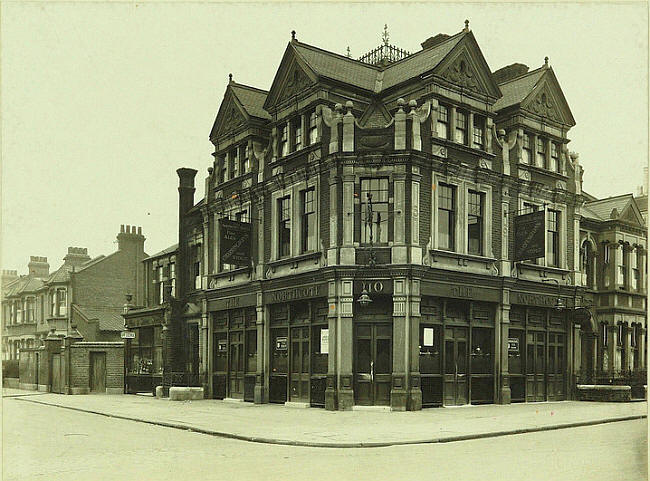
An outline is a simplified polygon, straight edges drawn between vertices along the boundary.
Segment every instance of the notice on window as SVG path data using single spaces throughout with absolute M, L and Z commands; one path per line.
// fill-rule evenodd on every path
M 321 329 L 320 334 L 320 353 L 323 354 L 328 354 L 329 336 L 329 330 L 327 329 Z
M 434 329 L 425 327 L 424 329 L 423 327 L 423 346 L 428 347 L 432 347 L 434 344 Z

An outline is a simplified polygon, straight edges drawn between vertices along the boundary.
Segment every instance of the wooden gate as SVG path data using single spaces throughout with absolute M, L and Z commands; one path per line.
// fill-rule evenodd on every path
M 90 352 L 90 392 L 106 392 L 106 352 Z

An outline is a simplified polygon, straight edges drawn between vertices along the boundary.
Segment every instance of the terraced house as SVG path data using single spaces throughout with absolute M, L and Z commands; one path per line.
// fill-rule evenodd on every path
M 596 334 L 598 320 L 589 315 L 581 267 L 581 222 L 585 202 L 594 200 L 582 192 L 582 166 L 567 145 L 575 120 L 548 59 L 532 70 L 519 62 L 491 71 L 467 22 L 456 35 L 439 34 L 423 41 L 421 50 L 409 53 L 390 44 L 387 35 L 380 46 L 357 60 L 300 42 L 293 31 L 269 91 L 230 80 L 210 134 L 215 160 L 207 170 L 204 198 L 195 203 L 195 169 L 179 168 L 179 243 L 176 255 L 176 292 L 163 303 L 163 310 L 147 322 L 161 324 L 163 368 L 168 388 L 176 380 L 203 388 L 205 396 L 258 402 L 294 403 L 343 410 L 362 405 L 390 406 L 394 410 L 415 410 L 431 406 L 554 400 L 573 398 L 587 337 Z M 134 327 L 152 313 L 135 309 L 128 314 Z M 197 366 L 199 376 L 187 377 L 188 366 Z M 634 243 L 646 245 L 640 235 Z M 634 322 L 646 325 L 641 315 Z

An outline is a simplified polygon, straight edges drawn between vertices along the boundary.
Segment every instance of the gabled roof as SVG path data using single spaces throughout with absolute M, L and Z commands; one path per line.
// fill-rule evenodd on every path
M 120 331 L 124 330 L 124 320 L 121 315 L 123 309 L 119 308 L 109 308 L 89 307 L 74 305 L 74 309 L 87 321 L 98 321 L 100 331 Z
M 529 95 L 544 73 L 543 66 L 541 68 L 531 71 L 523 75 L 499 84 L 503 96 L 494 104 L 495 111 L 497 111 L 513 105 L 518 105 Z
M 553 70 L 547 64 L 537 69 L 499 84 L 503 96 L 495 103 L 494 108 L 497 112 L 506 108 L 518 105 L 527 110 L 537 112 L 541 115 L 553 117 L 559 116 L 562 123 L 573 127 L 576 123 L 568 104 Z M 546 103 L 540 102 L 540 98 L 544 99 Z
M 627 221 L 632 216 L 639 224 L 643 224 L 643 219 L 632 194 L 624 194 L 622 195 L 585 203 L 585 213 L 591 214 L 589 217 L 596 220 L 605 221 L 610 220 L 613 209 L 617 209 L 618 215 L 617 220 L 627 216 Z
M 52 273 L 45 280 L 46 284 L 55 283 L 62 283 L 70 281 L 70 273 L 73 269 L 73 266 L 65 264 L 62 264 L 57 270 Z
M 354 85 L 370 91 L 374 90 L 379 68 L 353 59 L 306 44 L 296 41 L 289 43 L 287 49 L 294 49 L 301 59 L 305 61 L 315 74 L 321 77 L 327 78 Z
M 270 115 L 264 110 L 263 105 L 269 92 L 249 86 L 233 82 L 229 85 L 231 88 L 233 93 L 237 98 L 243 107 L 250 116 L 257 117 L 263 119 L 270 119 Z

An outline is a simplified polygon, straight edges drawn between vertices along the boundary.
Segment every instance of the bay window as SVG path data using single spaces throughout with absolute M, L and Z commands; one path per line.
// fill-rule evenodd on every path
M 630 253 L 630 263 L 632 275 L 631 278 L 631 290 L 637 291 L 639 287 L 639 280 L 640 276 L 639 267 L 639 257 L 638 250 L 634 250 L 636 251 Z
M 163 267 L 161 266 L 156 267 L 157 295 L 157 303 L 161 305 L 164 301 L 164 292 L 163 271 Z
M 616 281 L 620 289 L 626 289 L 627 287 L 626 277 L 627 271 L 627 258 L 628 254 L 624 246 L 621 246 L 620 249 L 619 263 L 617 267 L 617 279 Z
M 247 143 L 242 147 L 242 148 L 241 171 L 242 175 L 248 173 L 250 170 L 250 162 L 249 147 Z
M 22 323 L 23 319 L 23 307 L 22 302 L 23 301 L 19 300 L 15 302 L 16 308 L 16 319 L 18 323 Z
M 294 152 L 300 150 L 302 147 L 302 135 L 301 116 L 297 116 L 297 117 L 293 119 L 291 123 L 292 127 L 293 134 L 292 138 L 293 140 L 292 151 Z
M 553 142 L 551 142 L 551 151 L 549 169 L 550 170 L 554 172 L 558 172 L 559 158 L 559 148 L 557 143 Z
M 170 273 L 169 276 L 171 280 L 171 287 L 172 285 L 171 294 L 174 297 L 176 293 L 175 288 L 176 280 L 175 267 L 175 263 L 170 263 L 169 266 Z
M 291 212 L 290 210 L 291 196 L 286 196 L 277 200 L 278 228 L 278 257 L 288 257 L 291 253 Z
M 484 195 L 483 193 L 470 190 L 468 193 L 468 211 L 467 222 L 468 244 L 468 253 L 475 255 L 483 255 L 483 229 L 484 203 Z
M 311 187 L 301 191 L 300 196 L 301 218 L 301 252 L 303 253 L 316 250 L 316 215 L 315 192 L 315 188 Z
M 35 298 L 31 297 L 30 297 L 26 299 L 26 321 L 29 322 L 33 322 L 35 319 Z
M 361 243 L 370 243 L 371 233 L 373 242 L 384 243 L 388 243 L 388 224 L 389 202 L 389 178 L 367 178 L 361 180 L 361 197 L 360 201 L 361 213 Z M 368 218 L 370 202 L 372 205 L 372 218 Z
M 238 174 L 238 170 L 239 158 L 238 148 L 234 148 L 230 153 L 230 166 L 229 164 L 230 179 L 231 179 L 235 178 Z
M 59 316 L 66 316 L 67 314 L 67 291 L 64 289 L 57 289 L 58 313 Z
M 197 244 L 192 246 L 191 245 L 190 256 L 190 279 L 192 280 L 191 285 L 196 289 L 201 289 L 202 285 L 201 268 L 201 244 Z
M 289 154 L 288 134 L 287 130 L 288 130 L 286 126 L 282 127 L 279 127 L 279 131 L 278 135 L 279 141 L 279 151 L 281 156 L 285 156 Z
M 454 241 L 455 233 L 455 187 L 450 185 L 440 183 L 438 186 L 438 248 L 446 250 L 454 250 L 455 245 Z
M 436 127 L 437 137 L 444 139 L 449 139 L 449 111 L 447 106 L 440 104 L 438 110 L 438 117 Z

